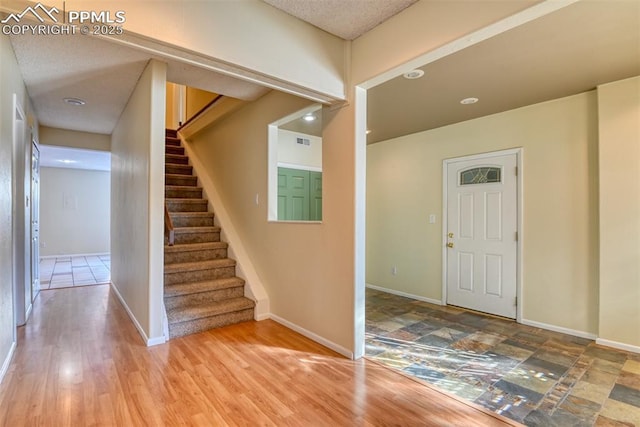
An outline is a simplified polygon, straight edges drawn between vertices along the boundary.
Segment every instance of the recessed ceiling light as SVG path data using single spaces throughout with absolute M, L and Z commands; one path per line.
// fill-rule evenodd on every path
M 63 98 L 63 101 L 68 104 L 75 106 L 81 106 L 86 104 L 86 101 L 83 100 L 79 98 L 67 97 L 68 98 Z
M 410 71 L 403 74 L 403 77 L 407 79 L 417 79 L 423 76 L 424 75 L 424 71 L 419 69 L 415 69 L 415 70 Z
M 311 122 L 316 120 L 316 118 L 313 114 L 309 113 L 305 115 L 303 117 L 304 121 Z
M 462 101 L 459 102 L 464 105 L 468 105 L 477 103 L 479 100 L 479 99 L 474 97 L 471 97 L 460 100 Z

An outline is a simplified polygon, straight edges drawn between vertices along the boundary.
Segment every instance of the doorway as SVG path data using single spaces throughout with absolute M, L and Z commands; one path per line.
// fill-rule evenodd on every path
M 443 160 L 443 303 L 514 319 L 517 317 L 519 240 L 519 188 L 518 165 L 521 152 L 516 149 Z
M 40 264 L 39 221 L 40 193 L 40 153 L 37 142 L 33 139 L 31 149 L 31 249 L 31 301 L 34 302 L 40 290 Z

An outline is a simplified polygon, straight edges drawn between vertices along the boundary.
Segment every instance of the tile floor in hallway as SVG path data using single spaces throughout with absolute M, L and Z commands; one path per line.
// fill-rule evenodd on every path
M 458 396 L 476 403 L 529 426 L 640 426 L 640 354 L 621 351 L 597 345 L 594 341 L 523 325 L 504 319 L 480 314 L 454 307 L 439 306 L 374 290 L 366 289 L 366 357 L 403 371 Z
M 41 290 L 110 283 L 110 274 L 110 254 L 102 254 L 100 255 L 74 256 L 64 256 L 53 258 L 41 258 L 40 263 L 40 286 Z

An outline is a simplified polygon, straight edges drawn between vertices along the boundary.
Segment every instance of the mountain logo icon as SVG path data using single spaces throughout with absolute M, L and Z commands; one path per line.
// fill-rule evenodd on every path
M 58 14 L 59 10 L 55 7 L 48 9 L 40 3 L 38 3 L 32 7 L 30 6 L 20 13 L 16 14 L 11 13 L 3 20 L 0 23 L 5 24 L 9 23 L 12 19 L 15 23 L 19 23 L 20 21 L 25 15 L 30 14 L 34 16 L 38 20 L 42 23 L 45 23 L 45 18 L 49 18 L 51 20 L 55 23 L 59 22 L 53 13 Z

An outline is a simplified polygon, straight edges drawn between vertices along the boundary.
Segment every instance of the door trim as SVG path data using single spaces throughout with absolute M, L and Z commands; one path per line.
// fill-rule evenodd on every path
M 448 178 L 447 169 L 449 164 L 465 161 L 474 160 L 479 160 L 496 156 L 511 155 L 515 154 L 518 171 L 516 182 L 517 194 L 516 198 L 517 208 L 517 219 L 516 219 L 518 238 L 517 242 L 516 267 L 516 295 L 517 299 L 516 314 L 516 322 L 521 323 L 523 315 L 523 303 L 524 303 L 522 290 L 523 280 L 523 258 L 522 260 L 524 236 L 523 227 L 523 214 L 524 188 L 523 184 L 524 180 L 523 159 L 523 148 L 516 148 L 482 153 L 446 159 L 443 160 L 442 177 L 442 242 L 441 246 L 442 250 L 442 298 L 441 303 L 443 306 L 447 305 L 447 259 L 448 253 L 446 245 L 447 241 L 448 219 L 447 211 L 448 201 Z

